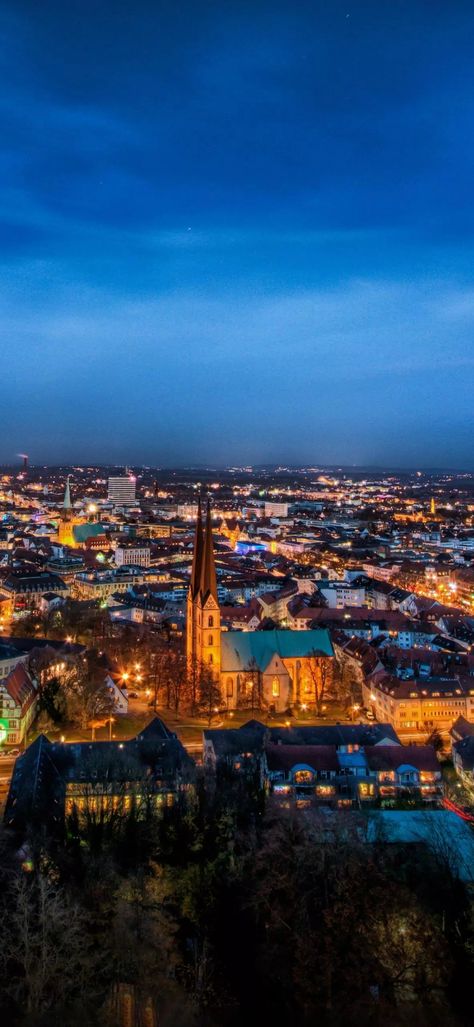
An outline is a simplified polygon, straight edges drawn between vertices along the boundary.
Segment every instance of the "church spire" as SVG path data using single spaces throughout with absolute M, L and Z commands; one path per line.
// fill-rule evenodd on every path
M 218 603 L 217 588 L 217 581 L 214 558 L 210 503 L 208 499 L 207 508 L 205 534 L 202 561 L 200 588 L 201 600 L 205 601 L 210 594 Z
M 201 506 L 201 501 L 199 497 L 198 502 L 198 508 L 195 532 L 194 549 L 192 570 L 191 574 L 190 589 L 193 598 L 197 595 L 200 585 L 203 550 L 204 545 Z
M 72 507 L 70 488 L 70 479 L 69 474 L 67 477 L 64 496 L 63 503 L 63 509 L 67 511 L 71 511 Z

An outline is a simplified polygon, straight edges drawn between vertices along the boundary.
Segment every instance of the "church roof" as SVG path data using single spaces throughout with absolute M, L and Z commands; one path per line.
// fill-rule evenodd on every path
M 191 575 L 190 588 L 192 597 L 195 598 L 199 590 L 201 577 L 201 570 L 203 550 L 203 544 L 204 546 L 201 508 L 201 502 L 199 497 L 195 533 L 193 562 Z
M 66 482 L 64 497 L 63 504 L 63 510 L 71 510 L 72 506 L 70 488 L 70 480 L 68 475 Z
M 76 542 L 85 543 L 89 538 L 96 537 L 104 534 L 106 530 L 106 526 L 102 524 L 87 522 L 86 523 L 73 526 L 73 535 Z
M 304 658 L 316 652 L 324 656 L 333 657 L 333 650 L 328 630 L 323 629 L 316 629 L 306 631 L 278 630 L 259 632 L 223 632 L 221 639 L 221 668 L 223 672 L 235 672 L 247 668 L 255 662 L 259 670 L 264 671 L 274 656 L 278 655 L 281 659 Z
M 212 529 L 210 504 L 208 501 L 207 508 L 205 533 L 202 557 L 200 588 L 201 598 L 203 602 L 211 595 L 218 602 L 217 589 L 217 579 L 214 559 Z

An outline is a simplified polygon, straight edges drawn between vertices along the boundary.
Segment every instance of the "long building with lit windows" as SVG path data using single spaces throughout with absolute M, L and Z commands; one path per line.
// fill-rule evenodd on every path
M 372 711 L 378 720 L 391 724 L 403 741 L 424 739 L 435 730 L 446 734 L 459 716 L 474 720 L 474 677 L 461 676 L 400 679 L 384 670 L 377 670 L 368 676 L 362 687 L 364 705 Z
M 296 631 L 282 630 L 247 632 L 222 630 L 217 588 L 217 580 L 213 547 L 211 512 L 208 503 L 205 527 L 199 503 L 196 524 L 193 562 L 187 602 L 186 648 L 188 664 L 199 673 L 204 669 L 213 676 L 220 686 L 222 704 L 231 709 L 249 703 L 263 705 L 280 712 L 294 705 L 313 706 L 322 687 L 327 687 L 332 672 L 333 650 L 329 634 L 326 629 Z

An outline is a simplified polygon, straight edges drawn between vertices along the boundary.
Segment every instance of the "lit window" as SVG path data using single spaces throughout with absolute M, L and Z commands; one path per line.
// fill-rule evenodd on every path
M 278 678 L 279 677 L 274 677 L 272 683 L 272 697 L 277 698 L 280 696 L 280 682 Z

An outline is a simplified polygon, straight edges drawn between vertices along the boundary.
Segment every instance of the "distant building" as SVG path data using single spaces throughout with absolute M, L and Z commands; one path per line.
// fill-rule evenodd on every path
M 117 546 L 115 550 L 114 559 L 116 566 L 130 565 L 134 566 L 149 567 L 151 558 L 151 551 L 149 546 L 143 543 L 130 544 Z
M 288 503 L 282 502 L 265 501 L 264 511 L 265 517 L 272 518 L 270 517 L 286 518 L 288 515 Z
M 136 479 L 133 475 L 108 477 L 108 499 L 114 506 L 123 507 L 136 505 Z

